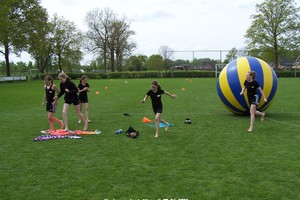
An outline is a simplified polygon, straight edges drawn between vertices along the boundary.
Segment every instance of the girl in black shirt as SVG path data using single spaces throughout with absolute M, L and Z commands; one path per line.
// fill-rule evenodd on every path
M 91 91 L 90 90 L 89 87 L 90 87 L 88 83 L 87 84 L 88 77 L 85 75 L 84 75 L 80 78 L 80 82 L 78 86 L 79 99 L 80 111 L 82 110 L 82 106 L 83 104 L 85 109 L 86 121 L 87 119 L 88 123 L 92 123 L 91 122 L 89 119 L 89 114 L 88 97 L 87 92 Z M 78 123 L 81 123 L 81 120 L 79 119 Z
M 168 122 L 164 121 L 161 117 L 161 114 L 163 110 L 163 107 L 161 99 L 162 94 L 166 94 L 171 97 L 174 98 L 177 96 L 174 94 L 170 94 L 169 92 L 162 90 L 160 86 L 157 81 L 153 81 L 151 84 L 151 90 L 148 91 L 146 95 L 141 102 L 144 103 L 149 96 L 151 97 L 152 105 L 153 110 L 155 114 L 156 126 L 156 132 L 155 137 L 158 137 L 159 127 L 159 123 L 161 122 L 165 124 L 166 125 L 165 130 L 169 129 L 168 128 Z
M 43 98 L 42 105 L 43 106 L 44 106 L 46 102 L 46 109 L 48 117 L 49 127 L 51 128 L 47 131 L 50 132 L 55 130 L 54 126 L 54 122 L 58 123 L 59 124 L 61 129 L 64 128 L 64 125 L 62 121 L 55 117 L 54 116 L 56 106 L 56 102 L 54 100 L 55 92 L 59 92 L 55 84 L 53 84 L 53 79 L 50 75 L 46 75 L 44 79 L 45 84 L 44 86 L 45 94 Z
M 64 98 L 65 102 L 63 106 L 63 112 L 62 110 L 64 124 L 65 126 L 65 130 L 68 130 L 68 124 L 67 113 L 71 104 L 73 104 L 75 107 L 76 112 L 78 116 L 84 123 L 84 130 L 87 130 L 88 126 L 88 122 L 85 119 L 83 115 L 80 110 L 79 102 L 77 92 L 78 92 L 78 88 L 76 86 L 68 77 L 65 73 L 60 73 L 58 76 L 59 80 L 61 81 L 60 88 L 60 93 L 56 96 L 54 98 L 55 102 L 56 101 L 64 94 L 65 94 Z
M 258 112 L 256 108 L 257 106 L 259 101 L 258 100 L 257 89 L 259 90 L 262 95 L 264 99 L 264 102 L 267 102 L 267 99 L 263 91 L 258 82 L 254 80 L 257 72 L 251 71 L 246 74 L 246 79 L 244 83 L 244 87 L 243 87 L 241 92 L 240 95 L 243 95 L 244 92 L 247 88 L 247 95 L 250 106 L 251 104 L 250 111 L 250 126 L 248 130 L 248 132 L 252 132 L 253 130 L 255 118 L 255 115 L 259 115 L 261 117 L 261 121 L 263 121 L 265 117 L 265 113 L 259 111 Z

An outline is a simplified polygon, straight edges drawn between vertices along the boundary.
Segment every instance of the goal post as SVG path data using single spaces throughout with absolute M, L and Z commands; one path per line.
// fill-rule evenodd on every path
M 215 78 L 218 78 L 219 75 L 222 70 L 227 64 L 219 63 L 218 62 L 215 66 Z
M 39 69 L 30 69 L 30 79 L 32 80 L 38 78 L 36 77 L 39 73 Z

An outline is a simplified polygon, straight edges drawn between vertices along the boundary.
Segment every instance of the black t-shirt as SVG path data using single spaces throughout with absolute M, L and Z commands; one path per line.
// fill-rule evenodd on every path
M 261 87 L 260 86 L 258 82 L 254 80 L 250 82 L 246 80 L 245 79 L 244 86 L 245 86 L 247 90 L 247 94 L 248 98 L 250 98 L 257 94 L 257 88 Z
M 155 93 L 151 90 L 150 89 L 147 93 L 147 96 L 150 96 L 152 101 L 152 106 L 155 107 L 162 107 L 162 103 L 161 98 L 162 94 L 164 94 L 164 90 L 159 90 Z
M 65 83 L 61 83 L 60 86 L 60 94 L 59 92 L 58 97 L 62 97 L 61 96 L 65 93 L 65 96 L 65 98 L 64 96 L 65 101 L 69 102 L 73 102 L 74 100 L 74 102 L 78 101 L 78 94 L 77 96 L 78 89 L 74 83 L 68 78 L 67 79 Z M 69 91 L 70 92 L 66 93 L 65 92 L 65 89 L 68 89 Z
M 45 86 L 46 101 L 46 103 L 51 103 L 54 101 L 53 97 L 54 99 L 55 93 L 55 89 L 54 91 L 52 87 L 53 85 L 52 83 L 51 85 L 48 89 L 48 86 Z
M 87 91 L 83 91 L 79 93 L 79 98 L 82 99 L 87 99 Z M 90 87 L 88 83 L 87 83 L 84 85 L 81 83 L 80 82 L 78 86 L 79 90 L 85 89 L 83 88 L 88 87 L 89 88 Z

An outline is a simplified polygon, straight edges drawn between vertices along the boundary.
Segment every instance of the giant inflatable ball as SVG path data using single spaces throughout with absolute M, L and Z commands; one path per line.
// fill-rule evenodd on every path
M 218 95 L 221 100 L 226 108 L 233 113 L 238 114 L 249 114 L 250 111 L 250 107 L 247 96 L 247 91 L 245 91 L 243 95 L 239 95 L 242 89 L 246 78 L 246 74 L 250 71 L 256 71 L 256 77 L 255 79 L 259 84 L 263 90 L 266 96 L 268 101 L 264 103 L 264 99 L 260 96 L 262 96 L 258 90 L 259 99 L 259 103 L 257 107 L 258 110 L 263 111 L 267 109 L 271 104 L 276 93 L 278 84 L 276 75 L 272 68 L 264 61 L 260 59 L 253 57 L 242 57 L 232 61 L 227 65 L 223 69 L 220 74 L 218 78 L 217 85 L 217 89 Z

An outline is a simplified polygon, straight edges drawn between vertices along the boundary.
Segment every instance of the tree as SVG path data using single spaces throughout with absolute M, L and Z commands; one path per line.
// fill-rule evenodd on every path
M 136 56 L 133 56 L 129 57 L 129 58 L 126 62 L 126 68 L 130 71 L 146 71 L 147 69 L 146 65 L 148 57 L 144 55 L 140 55 Z
M 164 68 L 167 72 L 168 70 L 172 64 L 171 59 L 172 55 L 173 57 L 174 51 L 174 50 L 167 46 L 161 46 L 159 49 L 159 54 L 163 57 L 164 61 Z
M 47 66 L 51 65 L 51 58 L 53 54 L 53 51 L 51 38 L 50 31 L 51 33 L 52 24 L 48 22 L 48 16 L 46 12 L 36 12 L 35 14 L 37 20 L 32 26 L 28 27 L 30 29 L 28 42 L 29 48 L 28 47 L 28 52 L 34 59 L 37 67 L 41 73 L 45 73 L 44 72 Z
M 274 60 L 275 68 L 278 68 L 279 64 L 279 56 L 287 52 L 288 51 L 298 49 L 300 46 L 300 23 L 299 8 L 295 4 L 295 0 L 266 0 L 260 4 L 257 4 L 256 7 L 257 14 L 251 16 L 253 20 L 251 26 L 247 31 L 245 37 L 247 38 L 248 48 L 251 49 L 260 49 L 261 52 L 268 52 L 268 51 L 274 55 Z
M 130 37 L 136 33 L 130 29 L 130 24 L 126 22 L 126 18 L 124 18 L 120 20 L 117 19 L 112 25 L 114 29 L 115 41 L 115 48 L 116 60 L 116 64 L 118 71 L 122 71 L 122 67 L 124 58 L 131 55 L 131 52 L 136 48 L 136 44 L 134 42 L 130 41 Z
M 115 71 L 116 66 L 118 71 L 121 71 L 124 63 L 124 58 L 130 55 L 133 50 L 136 46 L 134 42 L 130 41 L 130 37 L 135 34 L 134 31 L 130 30 L 130 25 L 127 21 L 125 17 L 122 19 L 118 19 L 115 13 L 111 9 L 107 8 L 103 10 L 95 9 L 87 13 L 85 21 L 89 29 L 86 34 L 87 42 L 86 49 L 91 52 L 98 55 L 97 57 L 101 56 L 104 61 L 105 71 L 107 71 L 107 65 L 109 61 L 111 71 Z
M 29 27 L 34 26 L 34 23 L 40 20 L 39 16 L 43 15 L 47 12 L 40 5 L 40 0 L 7 0 L 1 1 L 0 12 L 0 53 L 4 54 L 6 65 L 6 75 L 10 77 L 10 67 L 9 56 L 11 52 L 18 53 L 23 51 L 27 49 L 28 39 L 28 35 L 30 31 L 31 31 Z
M 91 52 L 98 55 L 97 57 L 102 57 L 104 62 L 105 72 L 107 71 L 108 50 L 109 40 L 109 29 L 111 28 L 111 24 L 114 20 L 115 19 L 115 15 L 113 11 L 111 9 L 107 8 L 103 10 L 99 10 L 97 8 L 93 10 L 88 12 L 85 18 L 85 22 L 87 25 L 89 30 L 88 30 L 86 34 L 87 42 L 86 49 Z
M 158 54 L 153 54 L 155 55 L 152 55 L 148 58 L 147 63 L 147 69 L 150 70 L 163 70 L 164 64 L 164 60 L 162 56 Z
M 228 53 L 226 56 L 225 61 L 224 59 L 224 63 L 228 63 L 233 60 L 236 59 L 237 59 L 238 55 L 238 51 L 234 46 Z
M 51 22 L 53 27 L 52 31 L 53 51 L 56 58 L 59 69 L 60 70 L 62 70 L 62 65 L 64 61 L 68 64 L 72 65 L 74 63 L 78 63 L 82 58 L 81 46 L 83 38 L 82 34 L 81 33 L 76 27 L 74 23 L 67 20 L 62 17 L 59 17 L 55 14 Z M 72 56 L 72 62 L 70 63 L 69 57 Z

